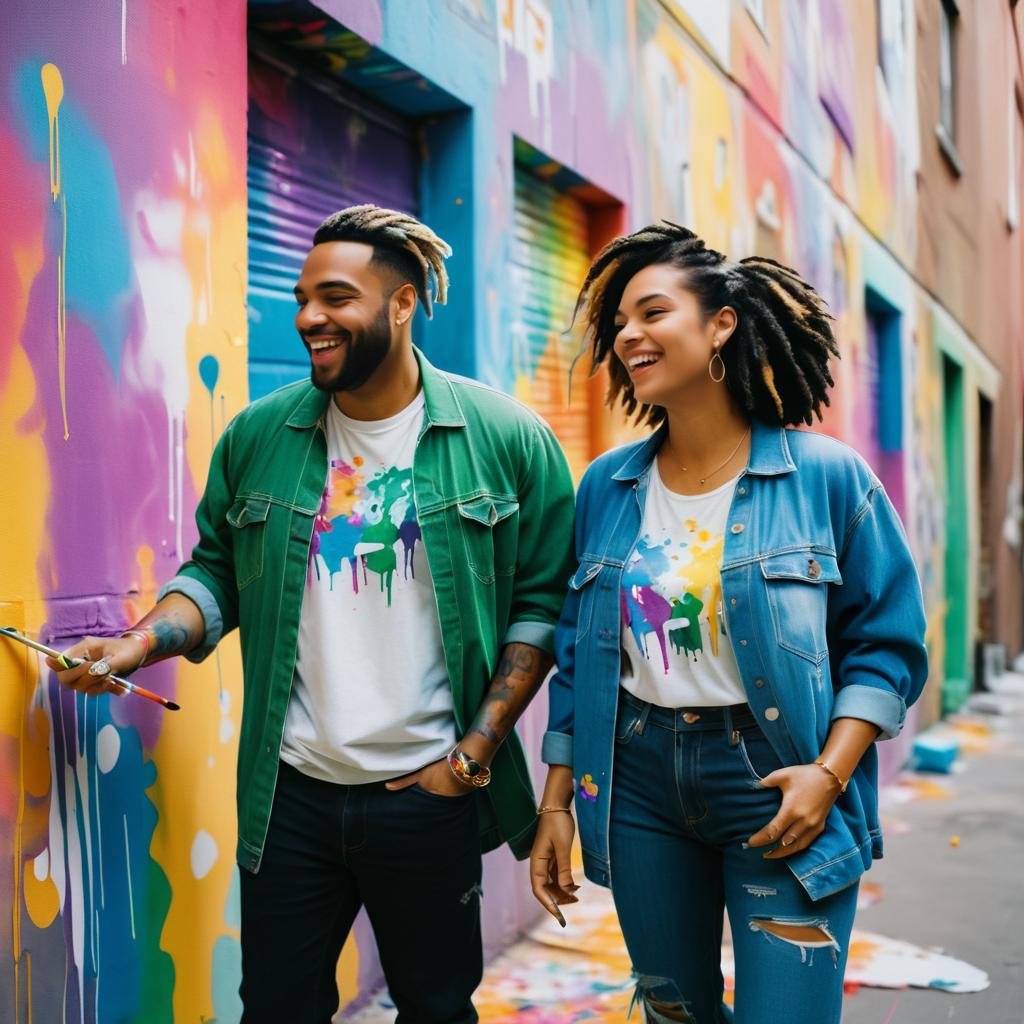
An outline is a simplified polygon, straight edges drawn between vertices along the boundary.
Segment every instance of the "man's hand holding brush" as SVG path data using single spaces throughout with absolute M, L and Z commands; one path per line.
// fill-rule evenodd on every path
M 180 594 L 172 593 L 159 602 L 148 615 L 135 626 L 118 637 L 86 637 L 63 652 L 61 658 L 47 657 L 46 662 L 55 673 L 60 684 L 89 696 L 110 692 L 123 696 L 129 691 L 112 676 L 127 676 L 144 665 L 189 652 L 201 642 L 206 628 L 202 615 L 192 601 Z

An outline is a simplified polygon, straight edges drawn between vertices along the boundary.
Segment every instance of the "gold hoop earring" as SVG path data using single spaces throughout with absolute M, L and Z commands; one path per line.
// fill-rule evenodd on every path
M 726 368 L 717 347 L 709 363 L 708 370 L 710 379 L 716 383 L 720 383 L 725 380 L 726 372 Z M 720 368 L 720 375 L 715 377 L 715 365 L 716 359 Z

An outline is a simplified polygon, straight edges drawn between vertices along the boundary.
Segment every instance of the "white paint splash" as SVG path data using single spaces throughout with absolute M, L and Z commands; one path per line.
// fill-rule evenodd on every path
M 126 33 L 127 17 L 127 0 L 122 0 L 121 7 L 121 61 L 122 65 L 126 65 L 127 61 Z
M 167 411 L 167 455 L 168 521 L 174 524 L 174 555 L 181 557 L 183 544 L 184 419 L 189 396 L 189 376 L 185 353 L 185 338 L 193 316 L 193 290 L 183 249 L 186 214 L 184 203 L 147 190 L 140 190 L 133 205 L 132 256 L 145 316 L 145 336 L 133 366 L 125 368 L 131 382 L 162 393 Z
M 130 848 L 127 821 L 127 816 L 123 815 L 126 873 L 129 901 L 129 905 L 131 932 L 134 941 L 136 937 L 133 891 L 131 871 Z
M 192 873 L 197 880 L 201 879 L 207 875 L 212 868 L 218 857 L 218 850 L 215 840 L 207 831 L 200 829 L 193 840 L 190 857 Z
M 115 726 L 108 723 L 101 728 L 97 736 L 97 750 L 96 754 L 99 770 L 104 774 L 109 773 L 115 765 L 119 756 L 121 743 L 120 736 Z
M 49 873 L 49 848 L 42 851 L 33 861 L 33 871 L 35 878 L 39 881 L 45 881 Z

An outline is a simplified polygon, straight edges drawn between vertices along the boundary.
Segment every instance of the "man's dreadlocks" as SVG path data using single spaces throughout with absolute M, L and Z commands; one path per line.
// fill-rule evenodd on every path
M 639 403 L 624 365 L 616 358 L 609 359 L 617 332 L 614 321 L 626 285 L 637 272 L 650 265 L 671 265 L 685 272 L 684 286 L 695 294 L 706 318 L 728 305 L 737 312 L 737 327 L 720 354 L 726 368 L 726 386 L 747 415 L 768 423 L 784 425 L 811 424 L 813 414 L 821 420 L 821 406 L 830 404 L 827 392 L 834 382 L 829 371 L 829 357 L 839 355 L 825 301 L 797 272 L 768 258 L 751 257 L 732 264 L 686 228 L 664 221 L 611 241 L 596 257 L 578 296 L 574 321 L 582 315 L 594 367 L 608 359 L 610 375 L 607 403 L 614 408 L 620 402 L 628 417 L 657 426 L 667 415 L 662 407 Z
M 433 273 L 435 287 L 434 301 L 445 304 L 449 282 L 443 259 L 451 255 L 451 247 L 424 224 L 407 214 L 369 204 L 344 208 L 325 219 L 314 234 L 313 245 L 334 241 L 354 241 L 373 245 L 374 253 L 371 264 L 387 267 L 404 282 L 413 284 L 428 317 L 432 317 L 432 298 L 430 292 L 430 278 Z

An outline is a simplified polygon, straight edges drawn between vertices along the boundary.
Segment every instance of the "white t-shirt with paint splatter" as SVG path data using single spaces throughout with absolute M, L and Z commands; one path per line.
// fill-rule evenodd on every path
M 424 420 L 423 392 L 398 415 L 379 421 L 353 421 L 330 402 L 326 423 L 329 475 L 315 527 L 301 617 L 296 666 L 280 757 L 309 776 L 336 783 L 359 784 L 388 779 L 415 770 L 445 755 L 455 743 L 453 708 L 432 579 L 423 548 L 413 495 L 412 468 L 416 444 Z
M 685 496 L 670 491 L 662 481 L 656 461 L 652 464 L 640 539 L 631 552 L 623 572 L 621 593 L 623 664 L 621 686 L 641 699 L 668 708 L 723 706 L 747 702 L 728 631 L 722 599 L 720 575 L 725 527 L 738 476 L 705 495 Z

